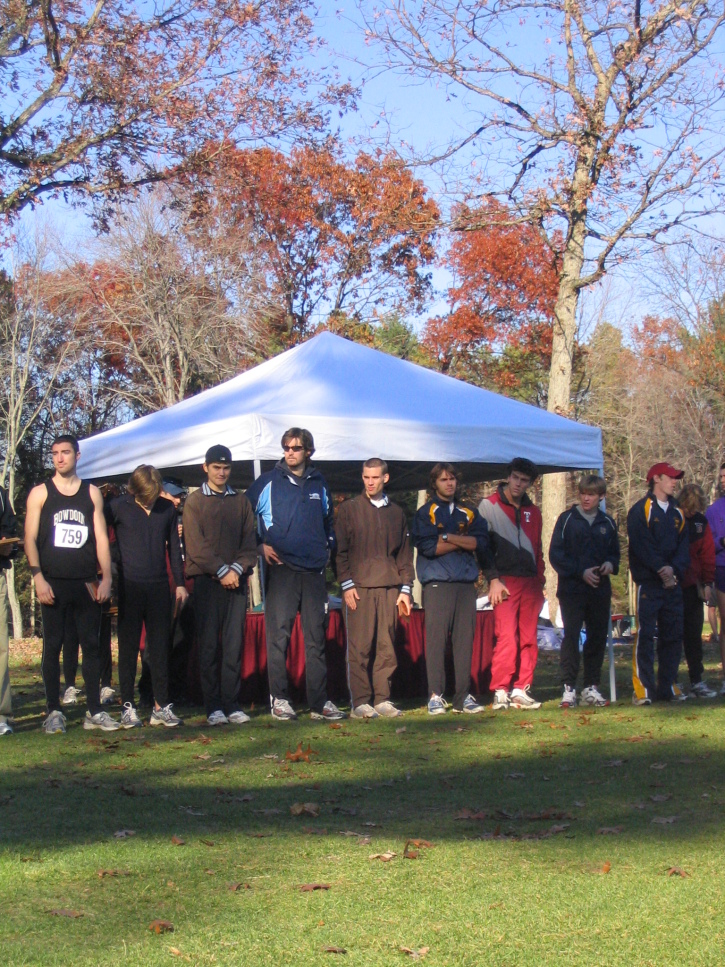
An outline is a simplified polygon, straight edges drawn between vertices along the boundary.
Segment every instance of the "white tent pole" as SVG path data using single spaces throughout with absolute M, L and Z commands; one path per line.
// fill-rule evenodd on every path
M 611 616 L 611 604 L 608 623 L 607 642 L 609 665 L 610 695 L 610 703 L 616 702 L 616 686 L 615 663 L 613 643 L 613 632 Z M 604 479 L 604 471 L 602 467 L 599 472 L 600 476 Z M 603 509 L 606 510 L 606 496 L 603 501 Z
M 263 556 L 258 556 L 258 563 L 255 568 L 252 575 L 252 582 L 255 593 L 255 599 L 261 600 L 264 609 L 266 612 L 263 565 L 264 561 Z M 254 475 L 255 481 L 261 474 L 261 461 L 256 459 L 253 461 Z

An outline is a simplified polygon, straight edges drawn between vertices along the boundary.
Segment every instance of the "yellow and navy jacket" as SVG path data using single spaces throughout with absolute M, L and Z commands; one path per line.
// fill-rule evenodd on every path
M 662 585 L 658 572 L 663 566 L 671 566 L 677 578 L 681 582 L 690 564 L 690 554 L 688 532 L 684 515 L 674 498 L 669 498 L 667 511 L 663 510 L 654 496 L 650 493 L 632 506 L 627 517 L 627 530 L 629 545 L 629 567 L 634 581 L 638 584 L 652 583 Z
M 411 529 L 411 538 L 418 551 L 417 572 L 421 584 L 435 582 L 475 582 L 478 577 L 480 566 L 485 566 L 489 559 L 489 545 L 488 526 L 477 510 L 456 502 L 447 503 L 436 498 L 427 503 L 416 512 Z M 476 537 L 476 551 L 455 551 L 436 557 L 437 540 L 443 533 Z

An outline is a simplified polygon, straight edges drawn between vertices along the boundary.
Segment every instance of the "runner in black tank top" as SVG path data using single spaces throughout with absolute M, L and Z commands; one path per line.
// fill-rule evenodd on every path
M 77 477 L 75 470 L 78 453 L 77 440 L 63 435 L 52 444 L 53 461 L 56 472 L 52 480 L 33 488 L 27 502 L 25 548 L 41 606 L 43 625 L 43 646 L 42 669 L 48 712 L 43 728 L 49 733 L 66 731 L 60 701 L 60 659 L 67 614 L 72 613 L 82 650 L 82 668 L 88 707 L 83 728 L 111 731 L 120 727 L 102 708 L 100 701 L 100 662 L 99 643 L 102 601 L 110 595 L 110 553 L 100 493 Z M 99 563 L 103 576 L 99 587 L 95 585 Z

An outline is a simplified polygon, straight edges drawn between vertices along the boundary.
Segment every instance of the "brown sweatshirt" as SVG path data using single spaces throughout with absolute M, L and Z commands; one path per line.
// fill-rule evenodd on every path
M 404 513 L 398 505 L 390 502 L 379 508 L 374 506 L 366 495 L 362 494 L 343 503 L 338 510 L 335 526 L 337 542 L 337 573 L 343 592 L 356 585 L 365 588 L 398 587 L 410 592 L 414 576 L 412 547 L 410 543 L 407 524 Z
M 205 483 L 200 489 L 190 494 L 185 503 L 183 514 L 183 522 L 186 551 L 186 573 L 188 577 L 207 575 L 221 579 L 232 568 L 242 577 L 254 567 L 257 557 L 254 514 L 246 496 L 228 486 L 224 496 L 216 496 Z

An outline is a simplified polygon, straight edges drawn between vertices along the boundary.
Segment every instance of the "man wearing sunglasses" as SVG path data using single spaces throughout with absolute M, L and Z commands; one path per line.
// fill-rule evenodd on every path
M 315 449 L 312 434 L 306 429 L 292 427 L 282 436 L 283 457 L 272 470 L 261 475 L 246 493 L 257 516 L 260 549 L 266 568 L 265 624 L 271 712 L 275 719 L 283 721 L 296 719 L 296 714 L 289 700 L 286 657 L 295 617 L 300 612 L 305 648 L 307 698 L 313 719 L 336 720 L 346 717 L 327 697 L 327 672 L 325 656 L 325 616 L 327 597 L 325 570 L 335 543 L 331 494 L 322 474 L 308 463 Z

